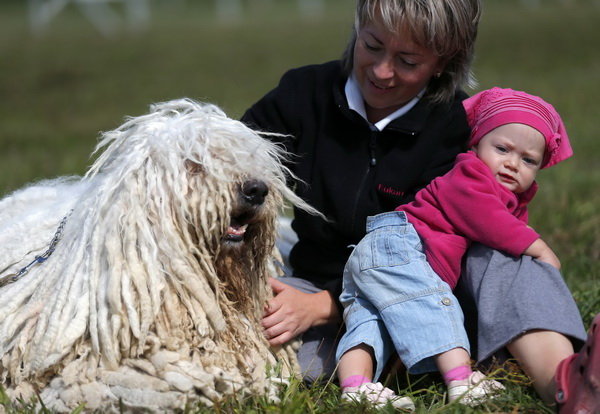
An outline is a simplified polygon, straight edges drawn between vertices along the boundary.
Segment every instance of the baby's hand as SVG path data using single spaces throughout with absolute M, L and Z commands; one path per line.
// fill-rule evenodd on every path
M 539 260 L 546 262 L 560 270 L 561 268 L 560 260 L 558 258 L 551 248 L 540 238 L 533 243 L 525 250 L 523 254 L 531 256 Z
M 557 256 L 556 256 L 552 250 L 548 249 L 548 253 L 541 256 L 537 257 L 537 259 L 545 262 L 555 267 L 559 270 L 561 269 L 561 265 L 560 261 Z

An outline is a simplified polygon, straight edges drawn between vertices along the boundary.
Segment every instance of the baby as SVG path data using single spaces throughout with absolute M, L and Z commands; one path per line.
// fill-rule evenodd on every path
M 527 205 L 537 191 L 536 176 L 539 169 L 552 166 L 571 156 L 572 152 L 562 120 L 553 107 L 538 97 L 510 89 L 492 88 L 467 99 L 463 102 L 472 131 L 469 151 L 457 157 L 454 168 L 447 174 L 434 180 L 416 195 L 415 201 L 399 207 L 394 211 L 367 218 L 367 234 L 355 248 L 346 265 L 341 299 L 347 329 L 337 349 L 338 372 L 344 399 L 366 398 L 378 405 L 390 402 L 397 408 L 415 409 L 409 397 L 400 397 L 372 379 L 378 379 L 391 353 L 395 350 L 410 373 L 422 373 L 439 369 L 448 388 L 448 399 L 469 405 L 479 404 L 503 388 L 501 384 L 471 369 L 470 347 L 463 323 L 463 312 L 452 292 L 460 276 L 462 257 L 472 242 L 478 242 L 515 256 L 528 255 L 560 268 L 560 262 L 555 254 L 532 228 L 528 227 Z

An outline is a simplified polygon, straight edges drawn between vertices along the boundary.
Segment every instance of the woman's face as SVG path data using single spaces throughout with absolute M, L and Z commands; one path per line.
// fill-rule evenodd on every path
M 397 34 L 392 33 L 376 22 L 369 22 L 358 31 L 354 51 L 354 58 L 353 65 L 354 75 L 362 92 L 369 121 L 373 123 L 377 122 L 401 107 L 416 96 L 429 82 L 434 75 L 443 71 L 445 62 L 431 50 L 414 42 L 409 30 L 405 27 Z

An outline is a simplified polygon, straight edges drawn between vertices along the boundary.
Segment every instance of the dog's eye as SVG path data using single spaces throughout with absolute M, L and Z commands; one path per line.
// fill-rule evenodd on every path
M 186 160 L 185 163 L 185 167 L 189 174 L 198 174 L 204 171 L 204 167 L 201 165 L 197 163 L 190 160 Z

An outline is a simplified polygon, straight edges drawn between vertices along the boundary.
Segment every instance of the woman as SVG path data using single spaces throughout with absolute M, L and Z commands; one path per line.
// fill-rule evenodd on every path
M 305 379 L 310 382 L 322 376 L 329 378 L 334 370 L 335 346 L 341 330 L 341 311 L 339 301 L 343 268 L 353 246 L 365 235 L 366 217 L 386 211 L 413 200 L 415 193 L 436 177 L 449 171 L 457 155 L 466 150 L 470 132 L 462 102 L 468 95 L 461 89 L 463 85 L 473 86 L 474 80 L 470 69 L 481 11 L 481 0 L 410 0 L 358 0 L 354 30 L 342 60 L 291 70 L 283 76 L 278 86 L 249 109 L 241 120 L 259 130 L 287 134 L 280 141 L 295 157 L 289 166 L 301 181 L 294 182 L 296 193 L 324 214 L 328 221 L 295 210 L 292 227 L 298 238 L 288 257 L 294 276 L 271 281 L 275 297 L 265 310 L 263 321 L 266 337 L 272 345 L 279 345 L 301 335 L 303 343 L 298 355 Z M 563 334 L 576 341 L 585 337 L 578 312 L 568 291 L 558 295 L 565 313 Z M 470 268 L 477 272 L 491 260 L 497 272 L 509 260 L 482 246 L 469 258 Z M 493 346 L 480 341 L 479 345 L 500 349 L 516 338 L 492 337 Z M 479 276 L 466 286 L 473 289 L 479 282 Z M 516 265 L 510 268 L 520 275 Z
M 296 69 L 285 74 L 279 85 L 246 112 L 243 121 L 259 129 L 290 135 L 283 142 L 290 153 L 298 155 L 290 167 L 303 182 L 295 184 L 297 193 L 328 217 L 330 222 L 295 210 L 293 226 L 299 240 L 294 246 L 289 258 L 295 274 L 285 282 L 310 294 L 305 294 L 276 281 L 271 282 L 277 294 L 264 320 L 266 334 L 273 345 L 281 344 L 315 326 L 324 326 L 325 337 L 338 333 L 340 318 L 338 299 L 343 268 L 352 246 L 364 236 L 367 216 L 390 210 L 413 199 L 415 193 L 437 176 L 449 171 L 457 154 L 466 150 L 470 131 L 461 102 L 468 96 L 458 88 L 464 83 L 473 83 L 470 67 L 480 14 L 480 2 L 475 0 L 453 0 L 454 8 L 444 8 L 439 1 L 430 0 L 421 7 L 410 1 L 359 2 L 354 31 L 342 60 Z M 315 367 L 306 373 L 309 379 L 332 372 L 334 356 L 331 343 L 320 346 L 321 337 L 317 334 L 313 349 L 308 350 L 307 361 L 303 361 L 304 348 L 299 355 L 306 368 L 310 362 Z M 412 25 L 397 33 L 397 23 L 404 16 Z M 311 346 L 304 334 L 305 348 Z M 431 24 L 431 14 L 439 15 Z M 313 360 L 315 350 L 320 360 Z M 323 363 L 328 369 L 321 373 Z M 381 19 L 384 24 L 372 24 Z

